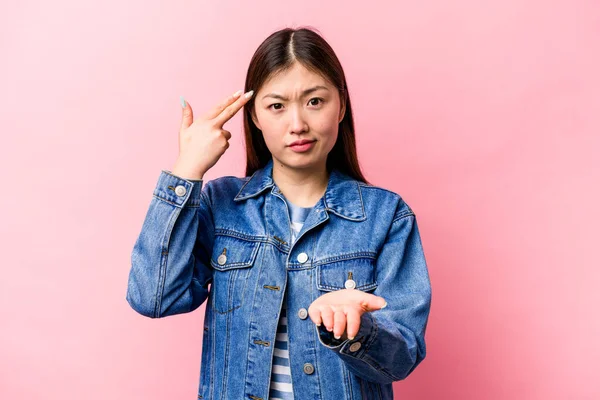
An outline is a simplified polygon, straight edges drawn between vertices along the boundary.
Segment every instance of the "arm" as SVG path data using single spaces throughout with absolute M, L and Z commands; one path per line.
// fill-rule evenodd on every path
M 206 190 L 202 191 L 203 181 L 184 179 L 168 171 L 162 170 L 160 175 L 140 233 L 133 247 L 126 299 L 132 308 L 140 314 L 152 318 L 158 318 L 176 314 L 191 312 L 200 306 L 208 296 L 208 285 L 212 280 L 212 270 L 210 266 L 210 258 L 214 237 L 214 228 L 210 205 Z
M 415 215 L 411 213 L 406 215 L 397 216 L 392 223 L 385 243 L 376 261 L 377 287 L 373 293 L 386 299 L 388 305 L 380 310 L 362 313 L 359 332 L 353 340 L 348 340 L 346 334 L 336 340 L 323 324 L 317 328 L 320 342 L 337 353 L 345 363 L 349 370 L 359 377 L 372 382 L 387 383 L 405 379 L 426 356 L 425 334 L 431 299 L 431 288 L 425 259 Z

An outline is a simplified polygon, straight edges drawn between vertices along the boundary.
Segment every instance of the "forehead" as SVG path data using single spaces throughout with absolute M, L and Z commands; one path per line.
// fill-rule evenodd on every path
M 277 72 L 272 76 L 268 78 L 262 86 L 259 92 L 290 92 L 299 91 L 309 87 L 320 85 L 330 88 L 334 87 L 320 74 L 308 69 L 301 64 L 296 62 L 291 68 L 286 70 Z

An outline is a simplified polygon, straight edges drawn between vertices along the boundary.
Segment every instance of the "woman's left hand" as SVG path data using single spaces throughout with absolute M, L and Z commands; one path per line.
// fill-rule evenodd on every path
M 308 309 L 308 313 L 312 321 L 317 325 L 324 324 L 328 331 L 333 331 L 335 339 L 345 338 L 353 339 L 359 331 L 361 318 L 362 314 L 384 308 L 387 304 L 384 298 L 373 294 L 354 289 L 342 289 L 324 294 L 311 303 Z

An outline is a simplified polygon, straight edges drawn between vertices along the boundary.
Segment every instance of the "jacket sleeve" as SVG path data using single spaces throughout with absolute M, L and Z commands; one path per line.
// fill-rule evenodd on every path
M 199 307 L 208 296 L 208 285 L 212 280 L 212 270 L 210 264 L 210 259 L 214 238 L 214 225 L 208 196 L 201 180 L 187 180 L 174 175 L 170 171 L 162 170 L 157 183 L 142 227 L 131 254 L 131 268 L 129 274 L 126 299 L 132 308 L 141 315 L 152 318 L 159 318 L 171 315 L 190 312 Z
M 359 332 L 353 340 L 346 339 L 346 333 L 341 339 L 335 339 L 332 333 L 326 330 L 324 324 L 316 328 L 320 342 L 337 353 L 351 372 L 368 381 L 380 383 L 388 383 L 405 379 L 426 356 L 425 333 L 431 304 L 431 287 L 423 249 L 415 215 L 410 211 L 394 218 L 385 243 L 376 261 L 376 278 L 378 285 L 373 294 L 383 297 L 388 302 L 384 309 L 362 313 Z

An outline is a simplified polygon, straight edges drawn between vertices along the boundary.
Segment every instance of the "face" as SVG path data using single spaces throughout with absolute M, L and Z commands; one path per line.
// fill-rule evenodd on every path
M 305 68 L 299 63 L 295 63 L 293 67 L 270 78 L 263 85 L 255 95 L 253 122 L 262 132 L 266 144 L 273 157 L 274 161 L 290 168 L 309 169 L 325 168 L 327 156 L 337 140 L 339 124 L 343 118 L 346 105 L 342 105 L 338 91 L 332 84 L 320 75 Z M 291 146 L 295 141 L 307 140 L 311 142 L 305 145 Z

